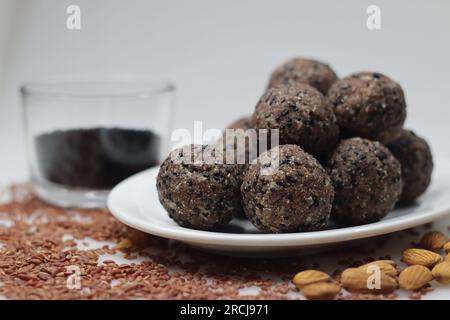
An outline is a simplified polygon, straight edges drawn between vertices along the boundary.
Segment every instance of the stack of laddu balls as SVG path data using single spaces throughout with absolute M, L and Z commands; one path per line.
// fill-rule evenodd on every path
M 312 231 L 325 228 L 330 218 L 342 225 L 357 225 L 375 222 L 386 216 L 398 202 L 411 203 L 424 193 L 430 182 L 433 165 L 430 149 L 426 141 L 403 127 L 406 116 L 406 103 L 401 86 L 383 74 L 376 72 L 359 72 L 340 79 L 328 65 L 315 60 L 295 58 L 278 67 L 272 74 L 266 91 L 258 102 L 252 115 L 238 120 L 227 128 L 253 129 L 279 129 L 279 145 L 261 154 L 250 164 L 214 164 L 198 162 L 206 151 L 222 158 L 227 156 L 212 145 L 189 145 L 173 151 L 161 166 L 157 179 L 157 187 L 160 201 L 173 220 L 184 227 L 207 230 L 217 230 L 228 224 L 234 215 L 244 212 L 246 216 L 261 232 L 272 233 Z M 279 167 L 271 174 L 262 174 L 262 169 L 271 166 L 267 152 L 278 155 Z

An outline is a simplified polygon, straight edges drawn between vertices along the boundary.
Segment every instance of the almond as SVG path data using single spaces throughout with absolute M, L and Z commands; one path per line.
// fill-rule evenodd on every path
M 415 290 L 421 288 L 433 280 L 433 276 L 431 271 L 427 267 L 420 265 L 414 265 L 408 267 L 401 272 L 399 276 L 399 284 L 401 288 L 408 290 Z
M 403 252 L 402 259 L 406 264 L 411 265 L 422 265 L 431 268 L 438 263 L 442 261 L 442 257 L 438 254 L 429 250 L 413 248 L 412 249 L 408 249 Z
M 398 272 L 395 261 L 389 260 L 377 260 L 379 261 L 374 261 L 363 265 L 357 268 L 367 273 L 368 272 L 370 273 L 371 271 L 369 267 L 371 266 L 375 266 L 379 267 L 381 271 L 390 276 L 393 277 L 397 276 Z
M 444 246 L 444 250 L 448 253 L 450 253 L 450 242 L 447 242 Z
M 318 283 L 313 283 L 305 286 L 300 292 L 307 298 L 311 300 L 330 300 L 334 298 L 341 290 L 340 286 L 334 283 L 328 282 L 316 282 Z
M 323 272 L 316 270 L 306 270 L 296 274 L 294 278 L 293 277 L 293 282 L 299 290 L 310 284 L 321 282 L 326 282 L 330 280 L 330 276 L 327 274 Z
M 441 250 L 444 246 L 449 240 L 442 232 L 436 231 L 432 231 L 427 233 L 422 237 L 422 238 L 420 242 L 423 248 L 436 252 Z
M 432 274 L 436 281 L 437 281 L 443 284 L 450 284 L 450 261 L 447 261 L 440 263 L 435 266 L 432 271 Z
M 133 243 L 128 239 L 122 239 L 114 248 L 115 250 L 124 251 L 124 252 L 129 250 L 133 247 Z
M 341 280 L 342 286 L 346 289 L 351 292 L 366 293 L 390 293 L 394 291 L 398 286 L 397 280 L 395 278 L 388 275 L 382 272 L 379 273 L 380 277 L 379 287 L 372 288 L 372 285 L 376 285 L 376 282 L 373 281 L 377 273 L 366 272 L 362 269 L 356 268 L 349 268 L 344 271 L 341 276 Z
M 445 261 L 450 261 L 450 252 L 449 254 L 447 254 L 446 258 L 445 256 Z
M 150 246 L 151 242 L 151 236 L 141 231 L 131 228 L 127 228 L 125 233 L 125 237 L 118 243 L 114 249 L 124 252 L 135 252 L 146 248 Z

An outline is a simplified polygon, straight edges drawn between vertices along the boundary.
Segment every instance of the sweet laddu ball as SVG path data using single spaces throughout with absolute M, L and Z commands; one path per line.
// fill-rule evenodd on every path
M 274 70 L 270 78 L 267 88 L 275 87 L 282 84 L 299 83 L 304 83 L 310 85 L 320 91 L 321 93 L 326 94 L 329 88 L 337 79 L 335 72 L 326 64 L 319 61 L 303 58 L 293 58 L 280 66 Z
M 167 211 L 172 219 L 180 225 L 190 228 L 208 230 L 213 230 L 227 225 L 231 219 L 233 213 L 241 209 L 240 192 L 238 179 L 239 169 L 236 165 L 230 164 L 216 163 L 212 160 L 205 161 L 206 157 L 222 159 L 223 155 L 220 149 L 210 146 L 188 145 L 171 152 L 161 166 L 157 178 L 157 188 L 160 202 Z
M 373 72 L 359 72 L 351 75 L 335 82 L 328 91 L 327 96 L 330 101 L 333 105 L 339 127 L 343 136 L 350 137 L 357 136 L 380 142 L 385 144 L 396 138 L 400 132 L 404 123 L 406 116 L 406 104 L 403 91 L 400 85 L 384 75 Z
M 422 138 L 416 135 L 413 131 L 403 129 L 399 136 L 387 146 L 392 153 L 399 161 L 401 165 L 402 171 L 403 190 L 401 196 L 401 202 L 406 203 L 411 203 L 426 191 L 431 181 L 431 176 L 433 169 L 433 161 L 430 148 L 427 142 Z
M 261 232 L 272 233 L 293 232 L 319 230 L 325 227 L 330 215 L 334 193 L 333 187 L 329 177 L 317 160 L 296 145 L 281 145 L 265 152 L 258 157 L 258 162 L 250 166 L 245 174 L 241 189 L 245 215 Z M 275 168 L 270 167 L 278 163 Z M 270 171 L 264 173 L 264 169 Z M 273 159 L 279 160 L 274 163 Z
M 400 163 L 394 157 L 389 150 L 380 143 L 360 138 L 351 138 L 340 142 L 328 161 L 327 166 L 335 191 L 335 198 L 332 211 L 332 219 L 344 225 L 359 225 L 377 221 L 386 216 L 393 208 L 400 197 L 402 186 Z
M 317 157 L 319 157 L 333 149 L 339 138 L 339 130 L 334 113 L 330 104 L 326 98 L 316 89 L 308 85 L 299 83 L 282 85 L 268 89 L 266 93 L 261 97 L 255 108 L 253 116 L 253 123 L 256 129 L 279 129 L 279 144 L 294 144 L 298 145 L 305 151 Z

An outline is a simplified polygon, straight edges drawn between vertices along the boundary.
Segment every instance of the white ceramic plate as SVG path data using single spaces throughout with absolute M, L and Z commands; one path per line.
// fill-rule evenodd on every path
M 329 249 L 336 245 L 347 244 L 351 241 L 382 235 L 424 224 L 434 220 L 450 212 L 450 160 L 443 158 L 436 158 L 432 185 L 416 204 L 408 207 L 396 209 L 381 221 L 365 225 L 311 232 L 279 234 L 261 234 L 246 220 L 233 220 L 229 228 L 220 232 L 201 231 L 185 228 L 178 225 L 171 219 L 159 202 L 156 187 L 156 178 L 159 168 L 154 168 L 144 171 L 129 178 L 122 182 L 113 189 L 108 198 L 108 206 L 113 215 L 125 224 L 147 233 L 162 237 L 181 241 L 200 248 L 228 254 L 249 255 L 300 254 Z

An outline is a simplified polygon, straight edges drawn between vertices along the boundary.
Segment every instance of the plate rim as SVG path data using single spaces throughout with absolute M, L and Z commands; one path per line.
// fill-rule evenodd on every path
M 159 166 L 145 170 L 126 179 L 113 188 L 108 197 L 107 204 L 109 211 L 122 223 L 138 230 L 161 237 L 190 243 L 214 245 L 223 245 L 245 247 L 286 247 L 320 245 L 342 242 L 373 237 L 391 233 L 403 230 L 428 223 L 450 213 L 450 206 L 441 205 L 434 209 L 431 213 L 408 217 L 408 215 L 401 216 L 364 225 L 347 227 L 326 230 L 307 232 L 272 234 L 258 234 L 228 233 L 191 229 L 176 225 L 168 226 L 158 224 L 156 219 L 143 220 L 124 213 L 116 203 L 117 194 L 137 181 L 152 176 L 156 176 Z M 128 197 L 130 205 L 136 206 L 135 210 L 140 210 L 137 205 L 137 200 L 133 197 Z M 450 163 L 449 159 L 439 161 Z

